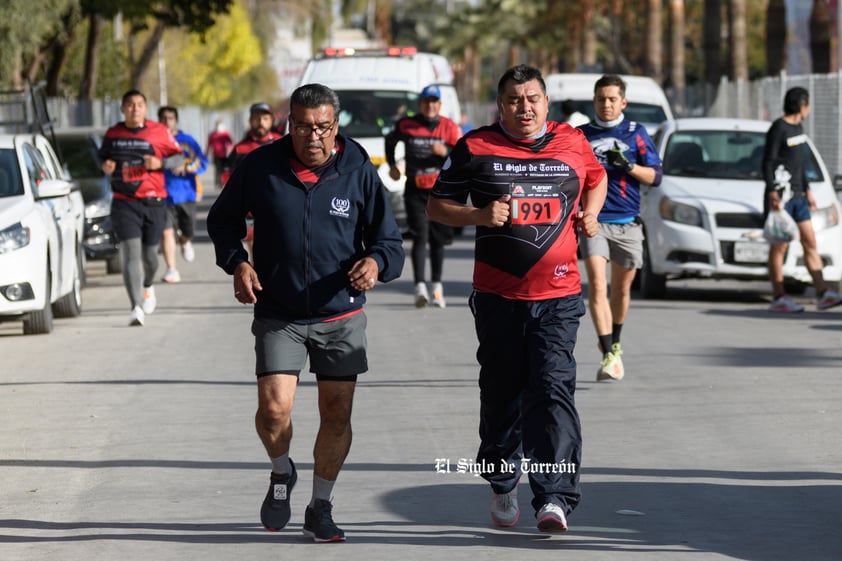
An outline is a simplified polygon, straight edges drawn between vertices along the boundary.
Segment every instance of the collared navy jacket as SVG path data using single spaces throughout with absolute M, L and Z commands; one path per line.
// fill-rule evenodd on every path
M 302 323 L 317 323 L 361 309 L 365 301 L 365 294 L 351 287 L 347 274 L 356 261 L 369 255 L 379 266 L 378 281 L 387 282 L 400 276 L 404 261 L 402 238 L 381 181 L 365 150 L 357 142 L 338 134 L 336 158 L 313 187 L 307 189 L 294 173 L 291 164 L 294 154 L 290 135 L 251 152 L 237 168 L 211 208 L 207 220 L 208 231 L 215 247 L 217 265 L 230 274 L 249 257 L 241 242 L 246 233 L 245 218 L 250 211 L 254 218 L 254 266 L 263 290 L 256 293 L 255 317 L 279 319 Z

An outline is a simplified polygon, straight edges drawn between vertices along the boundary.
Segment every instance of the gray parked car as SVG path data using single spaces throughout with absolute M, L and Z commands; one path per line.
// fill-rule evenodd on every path
M 97 155 L 104 131 L 100 129 L 79 127 L 54 131 L 56 142 L 71 176 L 80 186 L 85 204 L 85 224 L 84 249 L 88 259 L 106 259 L 106 268 L 108 273 L 120 273 L 123 268 L 116 238 L 113 231 L 110 213 L 112 196 L 108 177 L 102 172 L 100 162 Z

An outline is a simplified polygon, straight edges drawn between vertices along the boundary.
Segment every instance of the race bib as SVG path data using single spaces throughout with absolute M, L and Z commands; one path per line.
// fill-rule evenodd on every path
M 139 164 L 132 165 L 132 163 L 126 162 L 122 163 L 121 171 L 122 181 L 127 184 L 138 183 L 144 180 L 147 176 L 147 172 L 142 159 Z
M 512 225 L 554 225 L 560 223 L 562 216 L 562 198 L 559 185 L 551 183 L 536 183 L 515 182 L 511 184 L 510 219 Z
M 419 174 L 415 176 L 415 183 L 417 188 L 422 189 L 431 189 L 434 185 L 439 174 L 437 170 L 435 173 L 431 173 Z

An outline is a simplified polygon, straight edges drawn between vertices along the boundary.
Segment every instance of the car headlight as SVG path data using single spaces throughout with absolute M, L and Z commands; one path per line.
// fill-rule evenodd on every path
M 811 211 L 811 219 L 814 231 L 819 231 L 839 225 L 839 214 L 838 207 L 832 204 L 828 207 Z
M 111 204 L 109 199 L 99 199 L 86 205 L 84 212 L 86 218 L 97 218 L 107 216 L 110 214 L 110 210 Z
M 0 254 L 2 254 L 22 248 L 28 245 L 31 239 L 30 228 L 24 226 L 20 222 L 0 231 Z
M 663 197 L 660 202 L 659 207 L 660 214 L 663 219 L 693 226 L 702 227 L 702 221 L 701 212 L 695 207 L 686 204 L 673 201 L 667 197 Z

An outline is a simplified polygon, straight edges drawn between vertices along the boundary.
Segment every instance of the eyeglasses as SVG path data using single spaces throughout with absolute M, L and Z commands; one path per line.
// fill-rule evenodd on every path
M 322 124 L 314 126 L 303 124 L 295 124 L 291 127 L 295 135 L 301 137 L 309 137 L 314 131 L 318 138 L 323 138 L 332 132 L 337 122 L 335 118 L 330 125 L 326 125 Z

